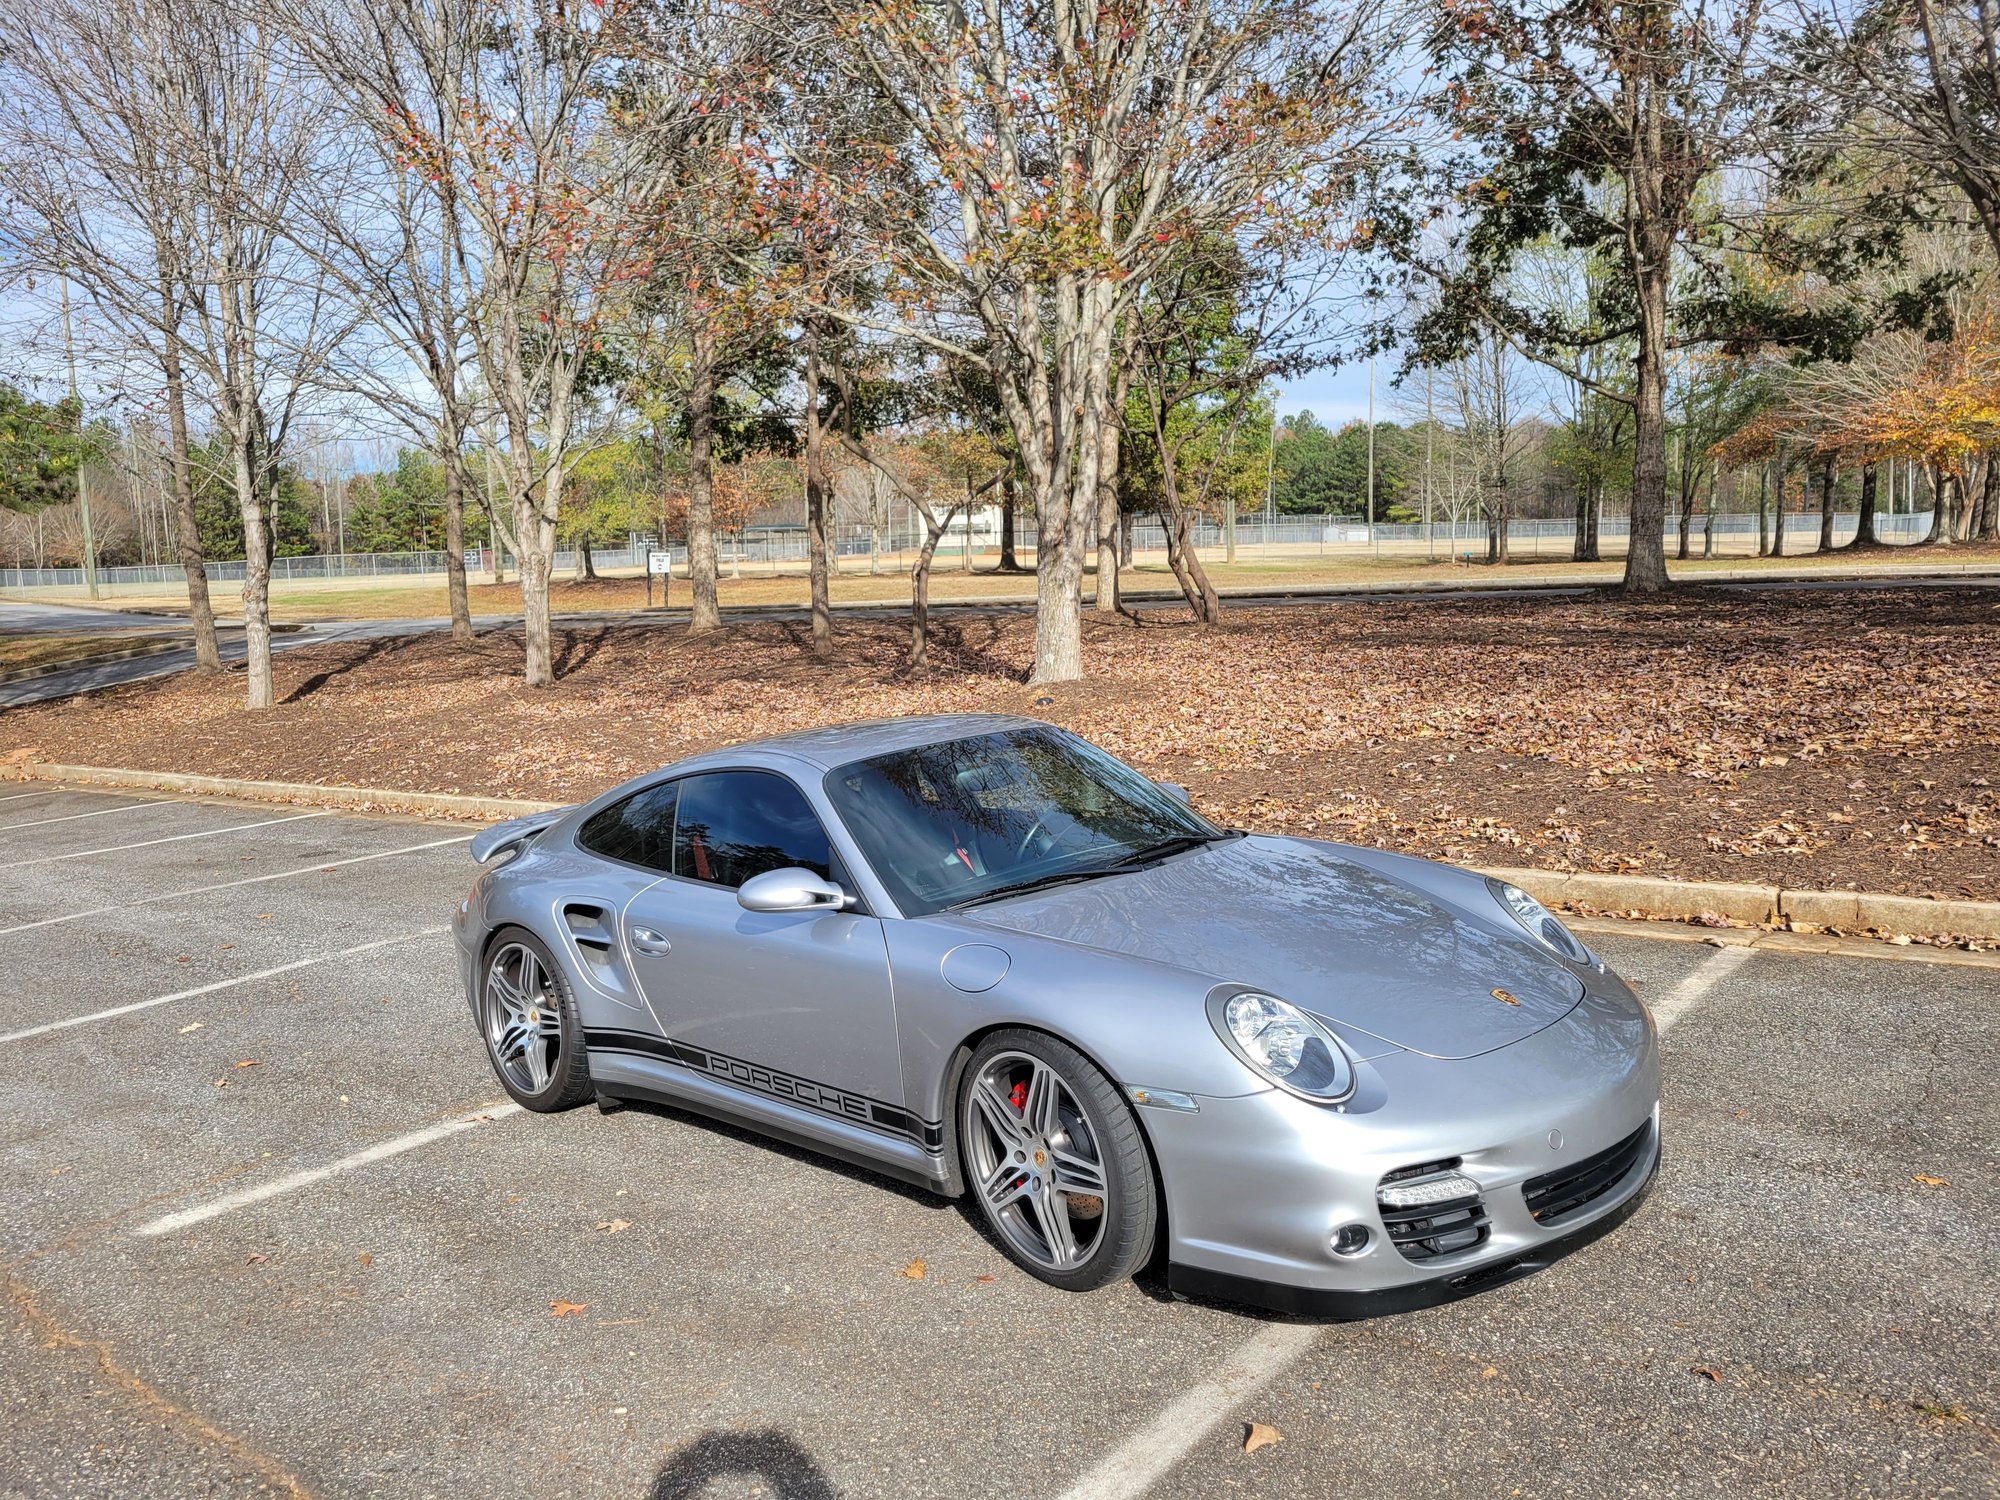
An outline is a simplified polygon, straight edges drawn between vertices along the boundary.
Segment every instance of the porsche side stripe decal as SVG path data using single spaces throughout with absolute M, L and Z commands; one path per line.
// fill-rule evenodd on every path
M 870 1098 L 698 1046 L 642 1032 L 608 1028 L 586 1028 L 585 1043 L 592 1051 L 619 1051 L 674 1062 L 750 1090 L 915 1141 L 933 1154 L 942 1153 L 945 1138 L 942 1123 L 925 1121 L 904 1107 Z

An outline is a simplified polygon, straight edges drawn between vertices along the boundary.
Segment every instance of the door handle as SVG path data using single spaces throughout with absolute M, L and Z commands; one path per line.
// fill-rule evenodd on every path
M 642 926 L 633 926 L 630 931 L 631 943 L 633 948 L 640 953 L 650 956 L 667 956 L 671 950 L 671 942 L 666 936 L 650 928 Z

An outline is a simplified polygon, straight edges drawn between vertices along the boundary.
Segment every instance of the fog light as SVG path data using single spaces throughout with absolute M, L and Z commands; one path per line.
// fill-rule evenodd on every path
M 1366 1226 L 1359 1224 L 1349 1224 L 1338 1230 L 1332 1238 L 1331 1249 L 1337 1255 L 1350 1256 L 1357 1255 L 1367 1248 L 1370 1241 L 1370 1232 Z
M 1384 1184 L 1378 1190 L 1378 1201 L 1384 1206 L 1396 1208 L 1415 1208 L 1479 1195 L 1479 1186 L 1469 1178 L 1457 1173 L 1447 1173 L 1437 1176 Z

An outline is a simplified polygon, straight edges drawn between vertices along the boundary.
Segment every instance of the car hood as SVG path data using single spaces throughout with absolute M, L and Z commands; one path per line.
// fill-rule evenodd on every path
M 1336 847 L 1291 839 L 1250 836 L 1218 843 L 1155 866 L 972 908 L 959 915 L 986 926 L 1177 965 L 1212 978 L 1266 990 L 1334 1024 L 1413 1051 L 1441 1058 L 1471 1057 L 1528 1037 L 1569 1013 L 1585 993 L 1577 977 L 1526 937 L 1488 925 L 1415 888 L 1340 856 Z

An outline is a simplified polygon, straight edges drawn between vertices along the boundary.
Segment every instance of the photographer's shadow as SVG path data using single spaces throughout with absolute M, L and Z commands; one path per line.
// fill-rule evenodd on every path
M 741 1433 L 710 1431 L 682 1448 L 659 1470 L 644 1500 L 700 1500 L 711 1481 L 729 1477 L 756 1479 L 775 1500 L 835 1500 L 835 1491 L 810 1454 L 784 1433 L 773 1428 Z

